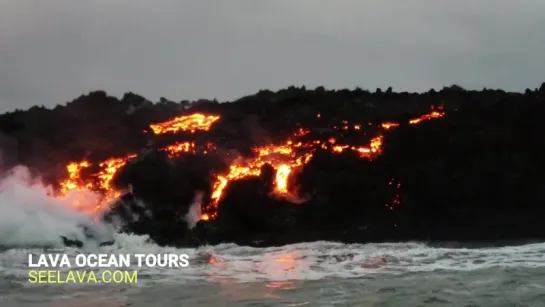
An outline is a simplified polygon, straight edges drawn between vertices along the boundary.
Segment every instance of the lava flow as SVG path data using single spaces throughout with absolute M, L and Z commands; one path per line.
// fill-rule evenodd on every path
M 334 137 L 326 140 L 295 140 L 309 136 L 311 129 L 300 128 L 293 133 L 293 138 L 280 145 L 271 145 L 253 148 L 254 157 L 248 158 L 239 157 L 232 162 L 227 172 L 214 175 L 214 182 L 212 186 L 211 201 L 206 207 L 201 219 L 206 220 L 216 217 L 217 207 L 225 189 L 230 182 L 251 176 L 260 176 L 261 168 L 266 164 L 270 164 L 276 172 L 275 177 L 273 194 L 293 200 L 289 183 L 289 178 L 311 160 L 316 150 L 327 150 L 333 153 L 341 153 L 347 151 L 353 151 L 363 158 L 371 160 L 381 154 L 384 135 L 380 134 L 371 139 L 370 143 L 364 146 L 341 144 Z M 103 210 L 122 193 L 111 186 L 111 182 L 116 172 L 137 155 L 131 154 L 124 157 L 109 159 L 95 165 L 88 161 L 70 163 L 67 167 L 69 177 L 61 183 L 60 197 L 64 197 L 73 191 L 84 191 L 89 190 L 98 191 L 104 196 L 98 205 L 88 208 L 77 207 L 83 211 L 93 214 Z M 221 116 L 196 113 L 191 115 L 178 117 L 163 123 L 149 125 L 155 134 L 173 133 L 179 131 L 188 131 L 193 133 L 197 131 L 208 131 L 214 123 L 219 120 Z M 184 153 L 196 153 L 197 149 L 193 142 L 180 142 L 161 148 L 172 157 Z M 410 120 L 408 124 L 417 124 L 423 121 L 441 117 L 445 115 L 441 106 L 436 109 L 432 108 L 432 112 Z M 378 126 L 386 131 L 398 127 L 400 123 L 386 122 Z M 348 125 L 344 124 L 343 130 L 352 129 L 356 131 L 363 130 L 361 124 Z M 202 151 L 206 153 L 217 148 L 214 144 L 208 143 Z M 88 169 L 92 174 L 82 179 L 82 169 Z
M 421 123 L 423 121 L 439 118 L 443 117 L 445 114 L 444 110 L 443 112 L 443 107 L 441 104 L 440 106 L 438 106 L 436 110 L 434 106 L 431 107 L 432 111 L 431 113 L 425 114 L 417 118 L 409 120 L 409 124 L 413 124 L 412 125 Z
M 220 119 L 220 116 L 212 115 L 205 115 L 200 113 L 196 113 L 190 115 L 177 117 L 171 120 L 164 122 L 150 125 L 150 127 L 154 133 L 157 135 L 169 133 L 175 133 L 181 131 L 188 131 L 192 133 L 199 131 L 208 131 L 214 123 Z
M 67 167 L 69 177 L 60 183 L 60 197 L 65 198 L 74 192 L 96 191 L 101 193 L 102 197 L 95 206 L 86 206 L 80 202 L 72 205 L 77 209 L 92 215 L 102 212 L 112 202 L 120 196 L 122 192 L 115 189 L 111 184 L 116 172 L 137 156 L 136 154 L 130 154 L 121 158 L 111 158 L 98 164 L 98 171 L 82 179 L 82 169 L 89 169 L 95 165 L 88 161 L 83 161 L 78 163 L 72 162 Z M 186 142 L 180 142 L 166 147 L 160 150 L 166 151 L 172 157 L 187 152 L 194 152 L 195 148 L 194 143 Z
M 259 176 L 261 172 L 261 168 L 266 164 L 270 164 L 276 171 L 273 193 L 277 195 L 292 198 L 298 198 L 294 195 L 291 195 L 288 183 L 289 176 L 309 162 L 317 148 L 328 150 L 334 153 L 340 153 L 346 150 L 352 150 L 356 152 L 363 158 L 371 158 L 376 155 L 380 154 L 383 138 L 381 135 L 372 139 L 369 146 L 354 146 L 338 144 L 334 138 L 331 138 L 326 141 L 315 140 L 304 142 L 295 142 L 288 140 L 284 145 L 272 145 L 254 148 L 255 158 L 249 159 L 239 159 L 234 161 L 231 165 L 227 174 L 218 175 L 214 185 L 210 204 L 205 210 L 209 213 L 202 217 L 205 219 L 214 218 L 217 210 L 217 206 L 225 188 L 232 181 L 238 180 L 250 176 Z M 293 136 L 299 136 L 301 131 L 297 131 Z

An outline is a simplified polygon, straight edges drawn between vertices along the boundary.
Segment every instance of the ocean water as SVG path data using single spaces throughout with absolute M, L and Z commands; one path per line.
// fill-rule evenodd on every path
M 545 306 L 545 243 L 496 248 L 468 249 L 433 248 L 417 243 L 350 245 L 327 242 L 306 243 L 274 248 L 259 249 L 227 245 L 178 250 L 161 248 L 146 242 L 145 237 L 118 235 L 118 243 L 114 246 L 92 251 L 106 253 L 186 253 L 190 255 L 190 266 L 186 268 L 170 269 L 149 268 L 139 269 L 138 283 L 131 285 L 103 285 L 91 284 L 37 285 L 28 283 L 27 254 L 44 252 L 42 248 L 16 248 L 3 251 L 0 255 L 0 274 L 4 276 L 0 281 L 0 306 L 153 306 L 159 305 L 182 306 Z M 387 258 L 386 266 L 374 269 L 362 268 L 361 262 L 379 256 Z M 64 249 L 70 256 L 80 252 L 74 249 Z M 342 258 L 353 254 L 353 258 Z
M 59 239 L 59 233 L 84 238 L 79 225 L 89 222 L 89 218 L 73 210 L 65 201 L 51 198 L 46 188 L 28 180 L 28 174 L 22 173 L 0 181 L 0 307 L 21 306 L 101 306 L 324 306 L 533 306 L 545 307 L 545 243 L 489 248 L 439 248 L 420 243 L 362 244 L 343 244 L 331 242 L 313 242 L 270 248 L 250 248 L 229 244 L 191 249 L 163 248 L 149 242 L 146 237 L 114 233 L 116 244 L 101 248 L 88 241 L 84 249 L 64 248 Z M 143 253 L 187 253 L 190 257 L 190 266 L 186 268 L 138 268 L 138 284 L 61 284 L 39 285 L 28 282 L 28 253 L 39 254 L 45 252 L 56 253 L 62 252 L 74 257 L 79 253 L 118 253 L 122 254 Z M 377 257 L 385 257 L 386 264 L 377 268 L 363 268 L 361 263 Z

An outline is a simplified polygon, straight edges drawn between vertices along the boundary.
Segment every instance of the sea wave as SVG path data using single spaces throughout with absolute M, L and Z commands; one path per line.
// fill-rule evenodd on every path
M 219 283 L 267 281 L 278 282 L 300 280 L 316 280 L 328 278 L 347 278 L 366 277 L 373 278 L 383 274 L 400 274 L 418 272 L 449 271 L 468 271 L 492 268 L 532 268 L 545 267 L 545 244 L 541 243 L 494 248 L 434 248 L 422 243 L 345 244 L 330 242 L 318 242 L 294 244 L 281 247 L 261 248 L 244 247 L 233 244 L 227 244 L 188 249 L 179 249 L 159 246 L 149 242 L 146 236 L 118 234 L 114 246 L 81 250 L 68 248 L 44 251 L 51 252 L 64 252 L 72 256 L 82 252 L 117 253 L 121 254 L 140 253 L 154 254 L 175 253 L 187 253 L 190 257 L 190 266 L 186 268 L 138 268 L 140 278 L 155 283 L 178 283 L 200 281 Z M 6 275 L 19 276 L 26 274 L 28 253 L 42 253 L 45 249 L 37 248 L 18 248 L 4 251 L 0 255 L 0 268 Z M 386 264 L 376 268 L 363 267 L 361 263 L 378 257 L 386 258 Z

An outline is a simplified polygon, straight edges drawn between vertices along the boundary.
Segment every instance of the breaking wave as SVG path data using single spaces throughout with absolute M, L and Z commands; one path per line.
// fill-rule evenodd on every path
M 545 267 L 545 244 L 531 244 L 520 246 L 493 248 L 465 249 L 453 248 L 434 248 L 422 243 L 345 244 L 330 242 L 318 242 L 294 244 L 281 247 L 261 248 L 240 247 L 234 244 L 229 244 L 182 250 L 163 250 L 154 245 L 145 243 L 141 237 L 126 236 L 120 240 L 120 244 L 112 250 L 126 253 L 143 251 L 151 253 L 170 252 L 186 252 L 194 259 L 192 265 L 181 272 L 170 269 L 153 269 L 142 273 L 165 277 L 164 280 L 180 279 L 191 280 L 205 280 L 215 282 L 287 281 L 294 280 L 316 280 L 331 277 L 347 278 L 360 277 L 372 274 L 401 274 L 411 272 L 427 272 L 439 270 L 466 271 L 498 267 Z M 388 263 L 380 268 L 371 269 L 362 267 L 360 263 L 378 257 L 385 257 Z
M 33 179 L 28 169 L 24 167 L 16 167 L 2 175 L 0 183 L 0 247 L 4 248 L 29 246 L 44 247 L 59 247 L 63 246 L 60 236 L 65 236 L 71 239 L 76 239 L 86 242 L 83 226 L 91 227 L 95 230 L 107 232 L 106 226 L 95 223 L 91 217 L 84 213 L 78 211 L 70 204 L 86 202 L 96 202 L 97 196 L 91 192 L 85 191 L 71 194 L 64 199 L 59 199 L 52 197 L 52 191 L 38 180 Z
M 155 254 L 168 253 L 187 253 L 190 257 L 190 267 L 177 269 L 169 268 L 139 268 L 139 279 L 144 285 L 147 281 L 155 283 L 184 283 L 197 281 L 219 283 L 264 281 L 275 282 L 284 282 L 304 280 L 317 280 L 327 278 L 349 278 L 378 276 L 382 274 L 400 274 L 416 272 L 449 271 L 469 271 L 492 268 L 512 268 L 516 267 L 535 268 L 545 268 L 545 243 L 495 248 L 434 248 L 421 243 L 349 244 L 322 242 L 302 243 L 280 247 L 264 248 L 241 247 L 234 244 L 226 244 L 215 246 L 206 246 L 195 249 L 180 249 L 160 247 L 149 242 L 146 236 L 118 234 L 114 245 L 100 248 L 101 253 L 151 253 Z M 27 254 L 44 251 L 35 249 L 12 249 L 0 254 L 3 265 L 0 269 L 6 274 L 12 276 L 25 276 L 26 270 Z M 385 266 L 373 269 L 361 267 L 361 263 L 375 257 L 384 257 L 388 261 Z M 66 247 L 65 252 L 73 256 L 81 251 Z M 346 255 L 353 255 L 348 260 Z

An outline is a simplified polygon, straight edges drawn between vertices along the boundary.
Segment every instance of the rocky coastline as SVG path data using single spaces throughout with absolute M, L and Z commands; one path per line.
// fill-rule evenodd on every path
M 118 99 L 97 90 L 51 110 L 39 106 L 0 115 L 0 171 L 22 164 L 55 188 L 58 198 L 86 188 L 102 196 L 98 207 L 80 209 L 101 216 L 105 221 L 121 224 L 122 231 L 147 235 L 159 245 L 186 246 L 226 243 L 255 246 L 270 246 L 321 240 L 346 242 L 453 241 L 462 242 L 545 239 L 545 154 L 545 120 L 545 82 L 540 88 L 519 93 L 491 90 L 469 91 L 455 85 L 423 93 L 396 93 L 390 88 L 384 91 L 307 89 L 303 87 L 292 87 L 275 92 L 263 90 L 232 102 L 209 100 L 173 102 L 163 98 L 155 104 L 131 92 Z

